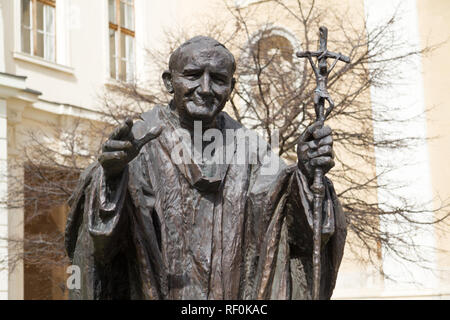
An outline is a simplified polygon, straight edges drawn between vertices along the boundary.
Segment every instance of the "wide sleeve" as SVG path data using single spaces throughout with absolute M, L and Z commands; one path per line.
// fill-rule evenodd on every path
M 128 174 L 127 170 L 110 185 L 105 181 L 102 167 L 97 162 L 86 169 L 81 176 L 77 187 L 69 201 L 70 209 L 66 225 L 65 240 L 66 250 L 72 264 L 80 269 L 80 287 L 69 289 L 69 299 L 125 299 L 130 297 L 131 288 L 129 282 L 130 273 L 128 263 L 130 253 L 129 228 L 128 218 L 132 202 L 128 194 L 127 187 Z
M 251 275 L 256 280 L 250 281 L 253 293 L 245 296 L 260 299 L 311 299 L 313 270 L 312 265 L 313 239 L 313 194 L 309 188 L 305 177 L 296 165 L 286 166 L 280 163 L 278 173 L 262 175 L 260 169 L 254 172 L 253 182 L 250 186 L 248 219 L 249 227 L 248 238 L 256 242 L 258 247 L 254 260 L 256 267 Z M 329 299 L 334 288 L 339 267 L 342 258 L 346 235 L 346 228 L 345 217 L 336 195 L 331 181 L 325 178 L 326 193 L 323 202 L 322 224 L 321 277 L 321 299 Z
M 306 235 L 308 239 L 312 237 L 313 229 L 313 201 L 314 197 L 313 193 L 310 189 L 306 178 L 299 168 L 295 167 L 291 169 L 292 171 L 292 182 L 289 190 L 288 203 L 291 209 L 287 216 L 291 242 L 295 245 L 303 248 L 305 243 L 298 243 L 302 238 L 301 234 Z M 339 232 L 346 229 L 345 220 L 340 204 L 338 200 L 332 183 L 328 178 L 324 177 L 325 194 L 322 205 L 322 246 L 324 246 L 335 233 L 337 227 Z
M 308 287 L 312 287 L 312 264 L 313 242 L 313 194 L 309 187 L 306 178 L 299 169 L 295 167 L 292 178 L 292 184 L 290 189 L 286 207 L 286 227 L 288 235 L 287 240 L 289 247 L 289 251 L 291 258 L 297 265 L 302 264 L 301 269 L 309 272 L 308 273 L 307 281 Z M 346 236 L 347 232 L 346 223 L 346 219 L 332 183 L 328 178 L 324 177 L 325 194 L 322 206 L 321 268 L 321 280 L 320 299 L 329 299 L 334 289 L 339 268 L 343 255 Z M 295 264 L 291 264 L 291 272 L 295 272 Z M 292 283 L 293 292 L 295 292 L 296 283 Z
M 75 220 L 79 220 L 84 216 L 88 234 L 92 239 L 93 249 L 93 253 L 97 263 L 102 264 L 106 264 L 111 261 L 121 248 L 124 242 L 126 230 L 127 219 L 124 207 L 127 194 L 128 174 L 128 168 L 121 175 L 113 180 L 107 180 L 101 166 L 97 164 L 85 177 L 80 179 L 79 186 L 74 194 L 70 203 L 72 209 L 69 215 L 66 227 L 66 246 L 69 256 L 72 257 L 77 235 L 77 229 L 74 225 Z
M 69 200 L 70 209 L 66 223 L 65 240 L 66 250 L 72 264 L 80 268 L 81 276 L 81 286 L 77 289 L 69 290 L 69 299 L 157 299 L 163 296 L 167 290 L 165 282 L 165 269 L 160 250 L 160 223 L 154 207 L 155 203 L 155 193 L 152 187 L 149 171 L 150 157 L 149 159 L 150 142 L 142 148 L 140 154 L 129 163 L 121 175 L 111 180 L 106 178 L 101 165 L 97 162 L 89 166 L 80 176 L 78 184 Z M 143 126 L 138 121 L 133 128 L 134 136 L 142 136 L 134 131 Z
M 128 220 L 125 208 L 125 199 L 127 195 L 128 175 L 128 167 L 117 177 L 110 180 L 105 177 L 102 166 L 98 170 L 98 176 L 93 181 L 94 186 L 91 188 L 87 203 L 88 228 L 89 233 L 93 240 L 94 250 L 94 254 L 98 262 L 102 264 L 108 263 L 122 248 L 126 242 L 127 224 Z

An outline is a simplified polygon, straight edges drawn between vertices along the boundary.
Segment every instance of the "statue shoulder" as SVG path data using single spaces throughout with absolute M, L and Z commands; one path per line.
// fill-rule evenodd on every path
M 224 129 L 236 129 L 245 128 L 242 124 L 237 121 L 230 116 L 224 111 L 221 111 L 217 117 L 217 121 L 219 121 L 219 126 Z

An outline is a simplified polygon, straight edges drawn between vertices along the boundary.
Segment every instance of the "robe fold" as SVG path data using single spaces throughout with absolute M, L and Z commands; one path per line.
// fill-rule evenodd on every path
M 161 124 L 165 126 L 160 136 L 144 146 L 119 177 L 106 179 L 99 163 L 94 163 L 82 173 L 77 187 L 69 201 L 70 209 L 66 227 L 65 242 L 67 253 L 73 265 L 79 265 L 81 272 L 81 288 L 70 290 L 69 297 L 73 299 L 311 299 L 313 238 L 312 229 L 313 195 L 303 174 L 296 165 L 288 166 L 271 152 L 268 146 L 259 146 L 266 160 L 249 161 L 244 163 L 237 158 L 243 155 L 234 149 L 226 155 L 233 159 L 210 170 L 194 161 L 190 163 L 174 161 L 173 151 L 180 146 L 177 136 L 180 126 L 176 113 L 168 106 L 156 106 L 151 110 L 141 115 L 142 120 L 133 126 L 134 137 L 143 136 L 149 129 Z M 346 234 L 346 224 L 344 215 L 331 182 L 325 178 L 326 193 L 323 204 L 322 260 L 320 299 L 329 299 L 334 288 L 338 269 L 342 258 Z M 228 130 L 247 130 L 222 111 L 217 117 L 217 127 L 224 132 Z M 226 148 L 236 144 L 236 140 L 226 142 Z M 267 165 L 277 168 L 268 174 Z M 250 151 L 245 149 L 247 158 Z

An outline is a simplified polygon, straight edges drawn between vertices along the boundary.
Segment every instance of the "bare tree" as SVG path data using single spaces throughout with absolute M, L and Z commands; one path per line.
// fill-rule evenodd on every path
M 390 86 L 389 80 L 394 72 L 397 80 L 401 75 L 397 66 L 414 56 L 428 54 L 434 47 L 412 50 L 409 43 L 398 41 L 393 26 L 400 13 L 395 12 L 388 22 L 368 30 L 364 16 L 359 20 L 348 12 L 335 12 L 317 7 L 314 1 L 264 1 L 279 8 L 285 17 L 289 17 L 296 22 L 303 51 L 315 51 L 318 45 L 318 30 L 320 25 L 326 23 L 330 26 L 330 46 L 350 57 L 351 63 L 337 65 L 328 82 L 329 91 L 335 103 L 334 111 L 329 117 L 334 137 L 337 166 L 327 174 L 335 184 L 348 221 L 350 236 L 347 246 L 359 259 L 370 263 L 383 273 L 380 262 L 381 248 L 400 261 L 409 261 L 426 267 L 427 262 L 421 252 L 421 245 L 414 242 L 414 235 L 429 225 L 444 226 L 448 215 L 448 203 L 441 202 L 441 206 L 434 209 L 434 213 L 441 213 L 440 217 L 431 220 L 426 218 L 429 214 L 428 203 L 412 203 L 406 198 L 398 199 L 401 204 L 381 203 L 376 194 L 380 189 L 389 192 L 401 187 L 390 183 L 380 184 L 381 176 L 398 168 L 391 164 L 380 172 L 375 170 L 375 149 L 391 150 L 408 149 L 426 141 L 414 136 L 392 137 L 386 134 L 374 139 L 373 128 L 374 123 L 380 122 L 395 126 L 401 122 L 414 120 L 388 118 L 389 110 L 403 107 L 394 105 L 377 106 L 377 113 L 373 110 L 370 101 L 370 88 Z M 246 40 L 230 46 L 239 48 L 240 56 L 237 73 L 238 85 L 230 102 L 235 118 L 269 137 L 274 129 L 279 130 L 279 155 L 289 161 L 296 161 L 295 150 L 298 139 L 304 128 L 316 119 L 312 99 L 315 86 L 315 78 L 308 64 L 303 64 L 294 57 L 296 47 L 277 32 L 272 23 L 255 23 L 251 18 L 259 10 L 256 6 L 247 10 L 234 7 L 228 7 L 242 35 L 233 37 Z M 384 228 L 382 222 L 387 218 L 390 223 L 403 226 L 394 231 Z
M 397 119 L 390 117 L 391 111 L 405 106 L 378 105 L 374 111 L 370 97 L 370 87 L 390 87 L 392 79 L 401 79 L 402 75 L 399 66 L 417 56 L 429 54 L 438 44 L 416 50 L 407 42 L 399 40 L 394 27 L 397 20 L 401 18 L 401 12 L 395 11 L 387 22 L 371 28 L 367 26 L 366 17 L 355 17 L 353 12 L 344 9 L 335 11 L 317 5 L 315 1 L 297 1 L 265 0 L 242 9 L 230 0 L 227 7 L 231 17 L 227 24 L 222 21 L 202 25 L 202 33 L 214 37 L 226 45 L 237 56 L 236 85 L 231 97 L 228 110 L 236 120 L 270 138 L 274 130 L 279 130 L 279 155 L 290 163 L 296 161 L 295 150 L 300 133 L 316 119 L 312 101 L 315 79 L 310 66 L 295 57 L 296 50 L 315 51 L 318 45 L 318 30 L 320 25 L 326 24 L 330 31 L 329 47 L 350 57 L 351 64 L 338 64 L 329 78 L 328 87 L 336 106 L 329 118 L 333 131 L 336 154 L 336 167 L 327 174 L 335 184 L 347 218 L 352 241 L 347 242 L 347 246 L 360 260 L 370 263 L 383 273 L 380 262 L 382 250 L 401 261 L 408 261 L 427 267 L 426 257 L 421 254 L 421 245 L 414 242 L 414 235 L 426 230 L 431 224 L 436 230 L 448 227 L 449 199 L 444 199 L 431 212 L 435 218 L 429 219 L 430 203 L 413 203 L 405 197 L 399 198 L 396 204 L 380 201 L 377 197 L 377 191 L 391 192 L 403 186 L 391 182 L 382 184 L 383 177 L 404 164 L 389 164 L 380 170 L 375 170 L 375 150 L 408 150 L 427 141 L 415 136 L 392 137 L 387 133 L 375 138 L 373 131 L 374 124 L 381 123 L 394 127 L 408 122 L 413 124 L 416 119 Z M 167 67 L 167 61 L 170 51 L 148 50 L 149 57 L 159 74 Z M 184 32 L 166 32 L 168 48 L 172 49 L 194 35 Z M 287 38 L 276 26 L 277 19 L 289 19 L 299 43 Z M 264 21 L 260 14 L 262 5 L 270 9 L 270 17 Z M 383 221 L 401 226 L 394 231 L 384 228 Z M 167 101 L 167 97 L 154 92 L 157 101 Z
M 380 184 L 380 176 L 397 168 L 389 167 L 382 172 L 374 171 L 374 148 L 395 149 L 406 148 L 425 142 L 414 137 L 398 138 L 382 137 L 374 140 L 373 123 L 382 122 L 395 126 L 397 120 L 386 117 L 382 111 L 375 114 L 369 102 L 371 86 L 389 86 L 389 75 L 395 65 L 411 57 L 429 52 L 433 47 L 407 51 L 408 44 L 398 42 L 391 27 L 397 17 L 395 13 L 389 22 L 367 31 L 363 17 L 360 24 L 352 24 L 353 18 L 341 12 L 335 13 L 316 6 L 315 2 L 270 0 L 257 3 L 247 8 L 228 5 L 229 18 L 225 26 L 214 19 L 208 24 L 202 24 L 202 33 L 213 37 L 224 43 L 237 57 L 236 84 L 227 109 L 236 120 L 268 137 L 277 129 L 279 133 L 279 155 L 289 162 L 296 161 L 295 149 L 300 134 L 315 118 L 312 99 L 315 82 L 311 67 L 294 57 L 298 47 L 277 31 L 273 21 L 255 21 L 255 12 L 262 6 L 270 5 L 294 25 L 302 50 L 315 50 L 318 42 L 318 26 L 327 23 L 332 35 L 328 45 L 351 57 L 351 64 L 338 64 L 329 78 L 329 91 L 335 102 L 335 108 L 330 117 L 330 124 L 333 128 L 337 166 L 327 174 L 335 184 L 347 218 L 351 238 L 357 240 L 348 242 L 347 247 L 363 260 L 379 268 L 381 246 L 402 260 L 418 263 L 424 259 L 419 255 L 405 255 L 403 247 L 419 252 L 419 245 L 413 242 L 408 231 L 394 232 L 383 229 L 380 222 L 386 216 L 393 223 L 406 225 L 411 233 L 426 225 L 445 226 L 448 214 L 444 203 L 434 211 L 442 214 L 432 221 L 421 219 L 420 213 L 426 214 L 423 204 L 410 203 L 405 199 L 400 207 L 377 201 L 376 192 L 381 189 L 388 190 L 397 187 L 390 184 Z M 24 149 L 25 160 L 17 165 L 25 170 L 25 178 L 13 176 L 9 179 L 18 179 L 17 187 L 10 190 L 10 207 L 25 208 L 25 225 L 31 228 L 24 240 L 10 239 L 18 248 L 16 258 L 10 258 L 10 263 L 17 259 L 46 272 L 54 265 L 63 265 L 67 263 L 63 247 L 62 232 L 32 230 L 32 226 L 44 224 L 55 208 L 64 206 L 75 186 L 79 174 L 90 162 L 95 161 L 100 147 L 111 127 L 120 122 L 128 115 L 137 118 L 140 113 L 157 103 L 166 104 L 169 98 L 159 80 L 144 86 L 137 81 L 132 84 L 123 83 L 114 87 L 109 86 L 102 97 L 104 108 L 102 121 L 76 120 L 64 128 L 55 127 L 48 138 L 42 133 L 27 133 L 33 147 Z M 167 31 L 166 36 L 166 47 L 159 51 L 148 50 L 148 59 L 154 72 L 159 75 L 166 69 L 168 55 L 182 42 L 195 35 L 185 32 Z M 383 58 L 388 51 L 390 59 Z

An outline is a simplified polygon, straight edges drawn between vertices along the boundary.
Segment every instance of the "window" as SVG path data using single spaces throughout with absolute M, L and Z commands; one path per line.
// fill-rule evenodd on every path
M 293 34 L 280 27 L 270 27 L 255 33 L 242 53 L 239 59 L 240 77 L 236 91 L 241 99 L 240 115 L 244 124 L 255 129 L 265 127 L 266 120 L 270 120 L 271 129 L 289 126 L 289 130 L 299 125 L 302 115 L 302 96 L 297 95 L 302 84 L 303 74 L 302 60 L 295 57 L 295 52 L 300 49 L 300 45 Z
M 261 32 L 250 46 L 248 54 L 242 57 L 246 62 L 242 71 L 245 80 L 248 86 L 245 91 L 247 94 L 249 101 L 253 101 L 257 107 L 264 106 L 269 100 L 272 105 L 277 105 L 276 110 L 281 108 L 286 109 L 289 98 L 282 93 L 295 93 L 302 82 L 298 82 L 301 77 L 299 65 L 299 59 L 295 59 L 294 56 L 296 50 L 294 43 L 278 30 L 269 29 Z
M 55 47 L 55 0 L 22 0 L 21 3 L 22 7 L 21 22 L 21 40 L 22 52 L 27 53 L 31 55 L 38 56 L 50 61 L 55 61 L 56 52 Z
M 110 56 L 110 76 L 117 80 L 130 82 L 134 80 L 135 72 L 135 41 L 134 0 L 109 0 L 109 34 Z

